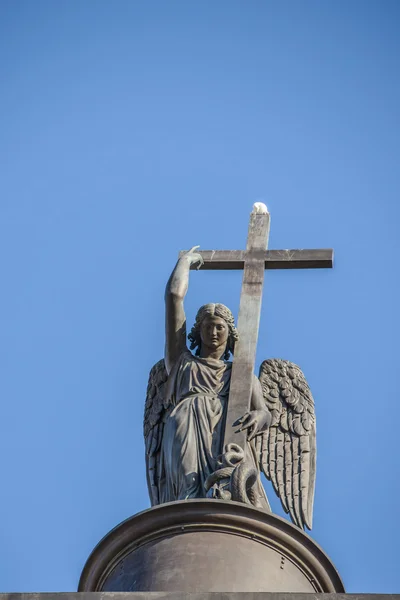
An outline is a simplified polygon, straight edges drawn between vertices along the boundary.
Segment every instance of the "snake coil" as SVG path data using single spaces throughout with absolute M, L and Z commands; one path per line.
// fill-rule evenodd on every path
M 215 497 L 226 500 L 232 500 L 252 505 L 257 505 L 257 499 L 255 493 L 255 486 L 257 481 L 258 473 L 257 469 L 245 459 L 245 454 L 242 448 L 234 442 L 226 446 L 225 451 L 222 455 L 220 462 L 222 466 L 207 477 L 205 484 L 205 488 L 207 492 L 214 486 Z M 228 480 L 230 485 L 223 484 L 223 480 Z

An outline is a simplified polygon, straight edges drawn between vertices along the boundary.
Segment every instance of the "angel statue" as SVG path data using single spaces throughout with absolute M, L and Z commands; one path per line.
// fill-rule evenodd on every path
M 212 497 L 243 501 L 270 512 L 269 503 L 260 479 L 260 471 L 270 480 L 286 512 L 298 527 L 311 529 L 316 465 L 316 429 L 313 397 L 303 374 L 298 366 L 285 360 L 271 359 L 264 361 L 260 367 L 259 378 L 253 376 L 250 410 L 237 422 L 239 429 L 248 432 L 245 451 L 233 444 L 223 449 L 223 444 L 232 365 L 238 334 L 231 311 L 223 304 L 206 304 L 199 309 L 195 322 L 188 336 L 190 349 L 186 346 L 186 320 L 183 302 L 188 289 L 190 266 L 195 265 L 202 266 L 203 260 L 196 246 L 180 257 L 167 283 L 165 296 L 166 310 L 166 338 L 164 359 L 154 365 L 150 373 L 145 407 L 144 430 L 148 489 L 152 505 L 186 499 Z

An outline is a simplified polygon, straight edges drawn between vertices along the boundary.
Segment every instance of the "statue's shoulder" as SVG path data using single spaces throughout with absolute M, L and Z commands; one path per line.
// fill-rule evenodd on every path
M 172 375 L 177 373 L 183 366 L 189 362 L 195 361 L 197 359 L 185 345 L 185 349 L 184 347 L 174 363 L 170 373 L 170 379 Z
M 185 348 L 183 348 L 181 353 L 178 358 L 177 362 L 186 361 L 191 361 L 196 360 L 196 358 L 188 348 L 186 345 Z

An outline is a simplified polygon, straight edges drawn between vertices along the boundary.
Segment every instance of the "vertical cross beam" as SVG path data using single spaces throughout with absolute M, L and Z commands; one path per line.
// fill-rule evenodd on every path
M 242 417 L 250 407 L 255 359 L 259 327 L 265 266 L 265 255 L 269 237 L 270 223 L 270 214 L 266 211 L 261 213 L 253 210 L 250 217 L 245 257 L 243 278 L 238 320 L 239 339 L 235 345 L 235 353 L 233 362 L 225 432 L 224 445 L 234 442 L 245 449 L 248 431 L 237 432 L 238 427 L 232 425 L 236 420 Z

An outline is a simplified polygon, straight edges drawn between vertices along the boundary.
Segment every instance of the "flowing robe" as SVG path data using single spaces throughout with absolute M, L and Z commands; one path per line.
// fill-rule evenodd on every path
M 159 498 L 161 503 L 184 499 L 205 497 L 206 493 L 204 486 L 207 477 L 219 467 L 217 458 L 222 454 L 224 432 L 231 375 L 232 363 L 218 359 L 195 357 L 189 350 L 185 349 L 170 372 L 167 390 L 168 400 L 171 410 L 165 422 L 161 450 L 161 477 L 159 481 Z M 259 495 L 262 502 L 268 506 L 264 491 L 259 481 Z M 251 456 L 254 461 L 254 444 L 251 444 Z

